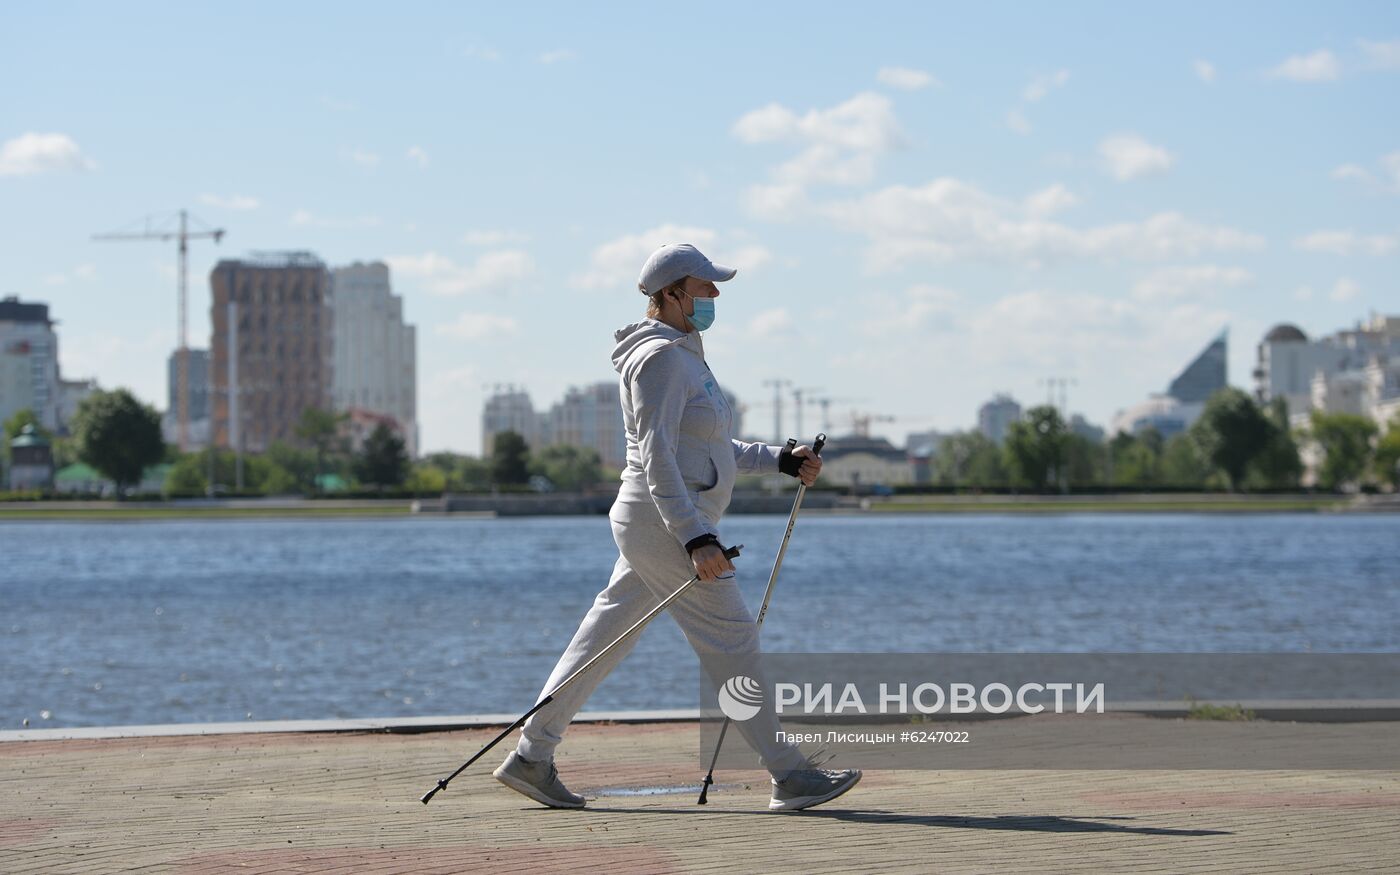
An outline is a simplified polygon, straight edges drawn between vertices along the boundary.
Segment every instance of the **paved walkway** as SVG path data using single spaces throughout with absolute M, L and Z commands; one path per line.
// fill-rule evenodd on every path
M 560 771 L 572 787 L 592 797 L 587 811 L 544 810 L 494 783 L 488 772 L 500 761 L 495 750 L 424 807 L 416 799 L 495 733 L 495 729 L 410 735 L 314 733 L 0 743 L 0 872 L 224 871 L 471 872 L 667 873 L 989 871 L 1325 871 L 1400 868 L 1400 772 L 1014 772 L 869 772 L 860 786 L 837 803 L 802 814 L 768 814 L 766 774 L 723 772 L 706 808 L 696 807 L 698 731 L 694 724 L 576 726 L 559 754 Z

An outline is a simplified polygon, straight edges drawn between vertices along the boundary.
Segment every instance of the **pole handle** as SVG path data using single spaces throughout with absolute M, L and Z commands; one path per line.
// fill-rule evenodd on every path
M 743 545 L 736 545 L 723 551 L 723 554 L 726 558 L 731 559 L 738 558 Z
M 827 439 L 827 435 L 824 433 L 819 433 L 813 443 L 812 448 L 814 454 L 819 455 Z

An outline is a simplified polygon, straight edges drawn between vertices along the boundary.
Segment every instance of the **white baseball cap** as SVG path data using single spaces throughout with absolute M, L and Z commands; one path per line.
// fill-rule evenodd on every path
M 691 244 L 665 244 L 653 252 L 643 265 L 638 283 L 640 291 L 644 294 L 651 295 L 677 281 L 689 276 L 712 282 L 728 281 L 736 275 L 737 269 L 715 264 Z

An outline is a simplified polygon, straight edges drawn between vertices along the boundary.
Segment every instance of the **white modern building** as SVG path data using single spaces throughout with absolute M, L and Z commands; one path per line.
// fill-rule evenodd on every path
M 1167 394 L 1153 394 L 1146 400 L 1117 414 L 1109 430 L 1110 436 L 1122 433 L 1137 434 L 1148 428 L 1153 428 L 1165 438 L 1169 438 L 1190 428 L 1200 416 L 1209 397 L 1227 384 L 1228 334 L 1223 330 L 1171 381 Z
M 1377 357 L 1383 360 L 1400 359 L 1400 317 L 1373 316 L 1369 321 L 1357 324 L 1356 329 L 1342 331 L 1311 341 L 1302 330 L 1291 324 L 1280 324 L 1270 330 L 1258 346 L 1257 364 L 1254 372 L 1256 397 L 1264 404 L 1281 397 L 1287 402 L 1290 416 L 1308 412 L 1313 406 L 1313 382 L 1319 373 L 1328 378 L 1339 373 L 1364 370 Z
M 21 410 L 30 409 L 46 429 L 56 431 L 60 428 L 59 409 L 60 384 L 58 358 L 58 339 L 49 316 L 47 304 L 22 302 L 14 296 L 0 300 L 0 421 L 6 420 Z
M 404 324 L 403 299 L 392 292 L 388 266 L 381 262 L 357 263 L 331 270 L 331 302 L 333 333 L 332 399 L 337 411 L 362 410 L 393 419 L 411 457 L 416 459 L 419 447 L 416 398 L 416 327 Z
M 998 444 L 1003 443 L 1012 424 L 1020 420 L 1022 415 L 1022 406 L 1006 394 L 999 394 L 978 409 L 978 429 L 985 437 Z

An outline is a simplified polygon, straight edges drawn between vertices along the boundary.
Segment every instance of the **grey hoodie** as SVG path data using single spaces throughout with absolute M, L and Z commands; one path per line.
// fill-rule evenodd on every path
M 778 472 L 779 447 L 758 443 L 747 443 L 731 438 L 733 412 L 705 361 L 699 332 L 684 333 L 658 320 L 648 319 L 617 329 L 612 360 L 619 377 L 627 450 L 627 466 L 622 475 L 622 487 L 611 515 L 623 522 L 633 519 L 639 505 L 654 504 L 669 532 L 682 544 L 707 533 L 718 535 L 717 523 L 729 503 L 737 471 Z

